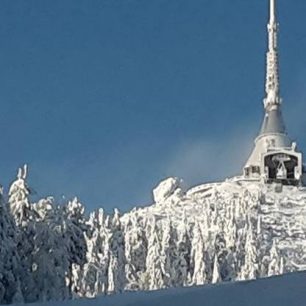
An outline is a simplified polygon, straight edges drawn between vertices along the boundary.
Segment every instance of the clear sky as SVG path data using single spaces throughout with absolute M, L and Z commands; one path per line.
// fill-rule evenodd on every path
M 0 161 L 0 179 L 6 188 L 15 177 L 16 169 L 24 163 L 29 163 L 29 181 L 40 197 L 50 195 L 71 197 L 77 195 L 89 210 L 102 206 L 109 210 L 116 206 L 125 211 L 133 206 L 151 203 L 151 189 L 162 179 L 169 176 L 180 176 L 188 186 L 224 178 L 238 173 L 247 157 L 261 122 L 263 107 L 266 41 L 266 26 L 268 15 L 268 0 L 50 0 L 1 0 L 0 5 L 0 119 L 1 140 Z M 306 0 L 278 0 L 280 31 L 280 52 L 281 90 L 284 101 L 284 115 L 290 135 L 299 142 L 299 147 L 306 152 Z

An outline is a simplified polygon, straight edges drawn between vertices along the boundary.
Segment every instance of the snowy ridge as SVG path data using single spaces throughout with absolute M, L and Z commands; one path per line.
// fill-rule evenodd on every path
M 235 178 L 222 183 L 204 184 L 183 193 L 178 180 L 171 178 L 160 185 L 154 192 L 156 203 L 149 207 L 136 210 L 123 216 L 122 220 L 125 224 L 132 218 L 138 219 L 143 225 L 157 222 L 155 226 L 165 230 L 170 222 L 174 228 L 178 237 L 186 231 L 190 241 L 191 250 L 187 257 L 187 269 L 184 284 L 189 285 L 195 285 L 223 280 L 238 280 L 269 276 L 299 270 L 305 267 L 305 258 L 306 208 L 306 197 L 305 188 L 271 185 L 264 185 L 257 182 L 247 182 Z M 164 187 L 167 183 L 172 194 L 162 197 L 165 192 Z M 197 260 L 204 261 L 204 266 L 198 267 Z M 199 243 L 204 245 L 199 251 Z M 220 275 L 213 277 L 213 272 Z
M 112 215 L 107 215 L 101 208 L 87 217 L 84 212 L 84 207 L 76 198 L 63 205 L 58 205 L 53 198 L 42 199 L 36 203 L 32 203 L 30 198 L 31 192 L 27 182 L 27 170 L 20 171 L 15 182 L 11 184 L 7 205 L 1 196 L 0 233 L 3 237 L 0 250 L 0 254 L 4 260 L 0 262 L 0 302 L 4 303 L 61 300 L 82 297 L 92 298 L 101 295 L 120 293 L 124 291 L 146 291 L 175 287 L 189 287 L 197 285 L 262 278 L 306 269 L 306 188 L 275 185 L 267 185 L 254 181 L 246 181 L 239 178 L 228 179 L 224 182 L 205 184 L 186 191 L 180 179 L 170 178 L 163 181 L 153 191 L 154 203 L 144 208 L 136 208 L 121 216 L 117 209 Z

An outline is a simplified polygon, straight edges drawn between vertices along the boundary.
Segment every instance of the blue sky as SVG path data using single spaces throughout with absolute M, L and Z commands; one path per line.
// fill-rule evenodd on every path
M 50 195 L 71 197 L 77 195 L 89 210 L 102 206 L 109 210 L 116 207 L 126 210 L 134 206 L 151 202 L 151 189 L 162 179 L 169 176 L 179 176 L 190 186 L 203 182 L 221 179 L 239 172 L 247 156 L 260 125 L 264 92 L 266 37 L 266 26 L 268 14 L 268 0 L 183 0 L 41 0 L 2 0 L 0 4 L 0 125 L 1 134 L 0 179 L 6 187 L 14 178 L 17 168 L 24 163 L 29 163 L 29 181 L 40 197 Z M 290 136 L 299 142 L 300 148 L 306 151 L 306 119 L 306 37 L 305 0 L 279 0 L 281 88 L 284 103 L 284 113 Z

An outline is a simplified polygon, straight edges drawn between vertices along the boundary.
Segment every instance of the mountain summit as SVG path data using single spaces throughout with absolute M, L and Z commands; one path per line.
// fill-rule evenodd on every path
M 135 208 L 122 216 L 117 209 L 109 216 L 101 208 L 86 217 L 83 206 L 76 198 L 61 206 L 50 197 L 31 204 L 30 196 L 32 192 L 27 183 L 27 168 L 21 169 L 6 196 L 0 189 L 0 257 L 0 303 L 31 302 L 69 299 L 79 297 L 93 297 L 129 291 L 150 290 L 262 278 L 306 269 L 306 202 L 305 171 L 302 161 L 302 154 L 288 136 L 282 117 L 279 85 L 276 5 L 275 0 L 270 0 L 270 18 L 268 26 L 268 40 L 266 94 L 264 101 L 265 114 L 261 130 L 255 141 L 255 147 L 244 168 L 243 175 L 218 183 L 204 184 L 186 190 L 182 181 L 177 178 L 169 178 L 161 182 L 153 191 L 153 204 L 147 207 Z

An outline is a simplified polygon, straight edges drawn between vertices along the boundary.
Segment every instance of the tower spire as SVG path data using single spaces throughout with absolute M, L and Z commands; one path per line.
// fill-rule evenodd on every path
M 264 100 L 265 112 L 263 123 L 259 134 L 255 141 L 255 146 L 244 168 L 244 177 L 248 179 L 253 179 L 261 181 L 265 183 L 280 183 L 286 185 L 295 185 L 306 184 L 306 174 L 303 165 L 302 153 L 297 151 L 296 144 L 291 141 L 287 134 L 281 111 L 281 100 L 279 92 L 278 50 L 278 40 L 277 42 L 278 27 L 276 15 L 276 0 L 269 0 L 270 4 L 270 19 L 267 27 L 268 31 L 267 71 L 266 72 L 266 96 Z
M 276 18 L 275 13 L 275 0 L 270 0 L 270 23 L 274 23 Z
M 267 27 L 268 29 L 268 46 L 267 59 L 266 83 L 265 88 L 266 92 L 266 96 L 264 100 L 264 104 L 266 111 L 268 111 L 277 108 L 281 104 L 281 100 L 279 92 L 279 78 L 278 55 L 278 27 L 276 15 L 276 0 L 270 0 L 270 19 Z

